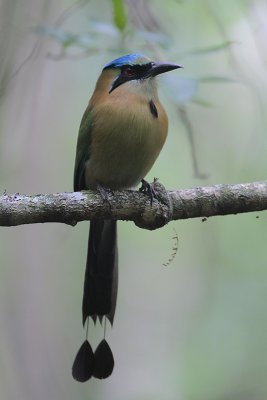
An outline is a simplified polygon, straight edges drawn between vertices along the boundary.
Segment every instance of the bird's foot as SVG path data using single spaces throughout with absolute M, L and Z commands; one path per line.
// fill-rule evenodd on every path
M 108 203 L 110 210 L 111 208 L 111 204 L 109 200 L 109 195 L 113 195 L 114 194 L 112 190 L 109 188 L 107 188 L 99 184 L 97 185 L 97 189 L 103 201 L 103 203 Z
M 158 200 L 158 197 L 155 189 L 155 185 L 158 180 L 157 178 L 154 178 L 154 181 L 151 183 L 148 182 L 144 179 L 141 180 L 141 182 L 142 186 L 139 189 L 139 191 L 149 196 L 151 205 L 152 207 L 153 200 L 156 199 Z
M 164 186 L 156 179 L 151 184 L 147 183 L 143 178 L 142 180 L 142 185 L 139 190 L 150 197 L 150 199 L 151 209 L 149 207 L 145 207 L 144 211 L 134 220 L 135 224 L 140 228 L 152 230 L 157 229 L 165 225 L 173 219 L 173 207 L 171 198 L 168 192 Z M 158 200 L 154 204 L 152 204 L 154 199 Z

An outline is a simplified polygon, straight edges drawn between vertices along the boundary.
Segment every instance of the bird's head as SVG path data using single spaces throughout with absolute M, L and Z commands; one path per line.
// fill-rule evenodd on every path
M 129 54 L 116 59 L 106 64 L 103 69 L 103 74 L 107 71 L 113 71 L 112 78 L 109 89 L 109 93 L 113 92 L 117 88 L 129 82 L 133 84 L 130 86 L 138 90 L 142 90 L 147 91 L 147 84 L 154 86 L 154 79 L 157 75 L 182 67 L 178 65 L 170 63 L 159 63 L 154 61 L 143 55 L 139 54 Z

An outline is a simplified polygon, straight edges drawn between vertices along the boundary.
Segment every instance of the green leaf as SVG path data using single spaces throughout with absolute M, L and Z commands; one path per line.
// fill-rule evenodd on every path
M 205 77 L 201 77 L 197 78 L 197 81 L 201 83 L 231 83 L 236 82 L 233 78 L 221 76 L 207 76 Z
M 113 6 L 113 17 L 114 23 L 119 30 L 122 31 L 124 30 L 127 24 L 127 20 L 125 4 L 124 0 L 112 0 Z
M 185 56 L 196 55 L 207 54 L 224 50 L 229 47 L 236 42 L 233 41 L 226 41 L 221 43 L 197 49 L 189 50 L 179 54 Z
M 211 102 L 207 101 L 206 100 L 201 98 L 195 97 L 196 98 L 192 98 L 191 101 L 192 102 L 198 105 L 206 108 L 210 108 L 214 106 L 213 105 Z

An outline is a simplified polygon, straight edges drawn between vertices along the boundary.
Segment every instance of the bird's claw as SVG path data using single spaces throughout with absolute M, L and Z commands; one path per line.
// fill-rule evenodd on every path
M 103 203 L 108 203 L 110 210 L 111 208 L 111 204 L 108 197 L 109 194 L 113 195 L 112 189 L 101 186 L 103 185 L 98 184 L 97 187 L 97 189 L 103 201 Z
M 139 189 L 139 191 L 149 196 L 150 200 L 150 203 L 152 207 L 153 200 L 156 199 L 158 200 L 157 194 L 154 188 L 155 183 L 157 182 L 157 178 L 154 178 L 154 181 L 151 183 L 150 183 L 143 179 L 141 181 L 142 186 Z

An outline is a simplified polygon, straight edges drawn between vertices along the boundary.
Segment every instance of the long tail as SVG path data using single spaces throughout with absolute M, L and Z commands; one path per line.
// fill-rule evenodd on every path
M 106 316 L 112 325 L 113 322 L 116 304 L 118 281 L 118 262 L 117 239 L 117 225 L 116 221 L 108 220 L 95 220 L 90 223 L 87 260 L 86 265 L 82 311 L 83 317 L 83 325 L 90 315 L 95 322 L 98 316 L 101 322 L 104 315 Z
M 96 323 L 97 316 L 102 323 L 103 317 L 107 317 L 112 325 L 113 322 L 117 298 L 118 276 L 117 228 L 116 221 L 105 220 L 101 221 L 91 221 L 90 225 L 88 247 L 84 286 L 83 302 L 82 311 L 84 324 L 90 316 Z M 111 375 L 114 367 L 114 361 L 112 352 L 105 338 L 101 341 L 95 351 L 93 351 L 86 337 L 75 358 L 72 369 L 72 374 L 75 379 L 81 382 L 85 382 L 92 377 L 103 379 Z

